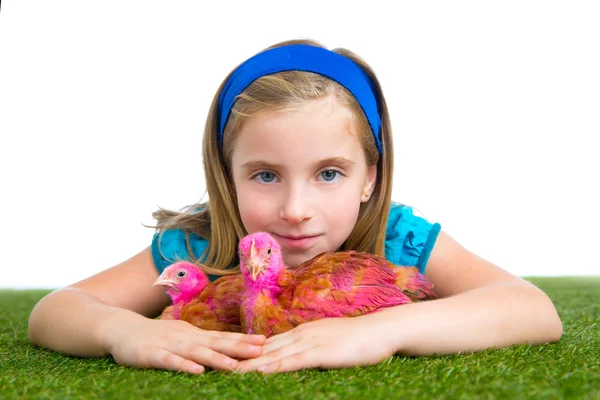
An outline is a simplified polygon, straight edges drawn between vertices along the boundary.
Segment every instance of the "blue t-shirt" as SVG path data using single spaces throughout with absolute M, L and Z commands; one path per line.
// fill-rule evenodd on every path
M 401 266 L 417 266 L 423 274 L 430 254 L 441 228 L 439 223 L 432 224 L 422 217 L 415 215 L 413 208 L 402 204 L 392 203 L 388 220 L 385 244 L 385 258 L 393 264 Z M 155 233 L 151 245 L 153 259 L 158 272 L 161 273 L 168 266 L 177 261 L 189 259 L 184 230 L 179 229 L 164 231 L 160 242 L 162 254 L 159 250 L 159 232 Z M 208 241 L 193 233 L 189 234 L 190 245 L 195 257 L 200 259 L 208 245 Z M 208 275 L 211 281 L 220 277 L 215 275 Z

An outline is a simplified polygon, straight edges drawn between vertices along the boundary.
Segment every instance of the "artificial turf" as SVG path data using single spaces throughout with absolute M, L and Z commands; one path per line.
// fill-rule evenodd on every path
M 210 371 L 198 376 L 159 370 L 143 370 L 119 366 L 111 358 L 97 359 L 76 358 L 32 346 L 27 339 L 27 321 L 32 307 L 50 290 L 0 290 L 0 398 L 36 398 L 134 399 L 159 398 L 188 399 L 370 399 L 474 399 L 600 399 L 600 277 L 547 277 L 525 278 L 544 290 L 556 305 L 564 326 L 564 335 L 558 343 L 538 346 L 522 345 L 499 350 L 488 350 L 471 354 L 423 357 L 393 357 L 375 366 L 326 371 L 310 370 L 264 376 L 258 373 L 240 374 Z

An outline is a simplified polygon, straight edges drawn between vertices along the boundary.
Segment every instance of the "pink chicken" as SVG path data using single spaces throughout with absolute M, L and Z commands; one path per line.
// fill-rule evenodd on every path
M 154 285 L 167 287 L 166 292 L 172 299 L 172 305 L 165 308 L 159 319 L 179 319 L 187 322 L 202 329 L 209 330 L 241 332 L 240 320 L 240 306 L 243 294 L 244 282 L 242 275 L 234 275 L 224 276 L 210 283 L 205 273 L 193 263 L 181 261 L 168 266 L 155 282 Z
M 263 231 L 245 236 L 239 244 L 240 267 L 245 280 L 246 289 L 240 312 L 242 329 L 245 333 L 263 334 L 269 336 L 287 331 L 300 324 L 327 317 L 353 317 L 388 307 L 436 298 L 433 286 L 415 267 L 399 267 L 379 256 L 357 251 L 324 252 L 305 262 L 295 269 L 289 269 L 284 265 L 279 244 L 272 236 Z
M 153 286 L 162 286 L 166 287 L 166 292 L 172 301 L 172 306 L 167 307 L 161 316 L 161 319 L 180 319 L 181 309 L 201 293 L 209 283 L 209 280 L 204 272 L 194 264 L 188 262 L 183 261 L 172 264 L 166 268 L 153 284 Z

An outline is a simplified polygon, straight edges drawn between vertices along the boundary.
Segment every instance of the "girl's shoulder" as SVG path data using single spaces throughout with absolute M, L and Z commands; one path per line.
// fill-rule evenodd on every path
M 388 261 L 401 266 L 417 266 L 422 274 L 424 273 L 427 262 L 441 228 L 440 223 L 433 223 L 429 221 L 418 211 L 410 206 L 398 203 L 392 203 L 388 220 L 385 243 L 385 256 Z
M 159 274 L 167 267 L 171 264 L 178 261 L 190 260 L 190 252 L 188 249 L 188 243 L 186 239 L 186 235 L 183 229 L 168 229 L 162 231 L 156 232 L 153 237 L 151 245 L 152 254 L 154 262 Z M 195 258 L 201 260 L 205 260 L 204 253 L 208 246 L 208 240 L 194 233 L 189 233 L 189 246 Z

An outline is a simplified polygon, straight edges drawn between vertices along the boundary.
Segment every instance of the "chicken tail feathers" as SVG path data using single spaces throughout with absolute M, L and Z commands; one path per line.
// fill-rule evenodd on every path
M 397 277 L 396 284 L 402 289 L 403 293 L 414 301 L 435 299 L 437 296 L 434 290 L 434 286 L 424 275 L 419 272 L 417 267 L 400 267 L 396 272 Z

